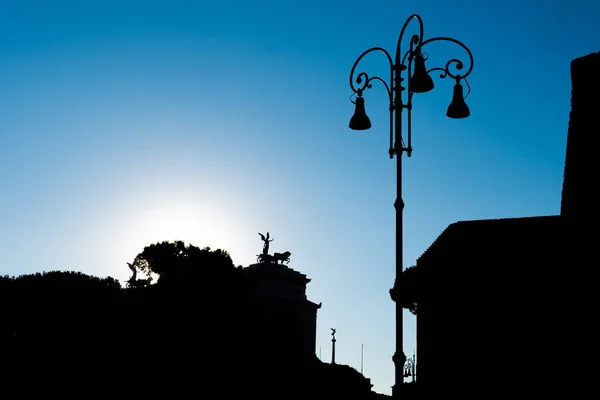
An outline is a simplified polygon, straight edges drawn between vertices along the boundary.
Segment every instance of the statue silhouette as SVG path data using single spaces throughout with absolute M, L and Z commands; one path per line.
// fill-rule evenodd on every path
M 289 263 L 290 259 L 291 252 L 287 251 L 283 253 L 279 253 L 275 252 L 272 258 L 272 259 L 275 263 L 279 263 L 282 264 L 285 262 L 286 264 Z
M 138 287 L 143 287 L 148 285 L 152 282 L 153 278 L 151 276 L 145 279 L 136 279 L 137 277 L 137 269 L 135 265 L 131 263 L 127 262 L 128 267 L 129 267 L 133 274 L 127 282 L 127 287 L 131 288 Z
M 263 234 L 259 233 L 260 236 L 264 243 L 263 250 L 263 255 L 267 255 L 268 253 L 270 241 L 271 242 L 275 239 L 270 239 L 270 235 L 268 231 L 265 238 L 265 236 Z

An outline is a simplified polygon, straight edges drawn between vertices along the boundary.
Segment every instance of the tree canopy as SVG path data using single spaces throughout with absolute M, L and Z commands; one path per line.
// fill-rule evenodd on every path
M 407 308 L 412 314 L 417 315 L 417 304 L 418 288 L 417 284 L 418 272 L 416 266 L 412 266 L 405 269 L 402 273 L 401 279 L 399 280 L 400 284 L 399 283 L 400 288 L 399 292 L 400 296 L 400 300 L 403 308 Z
M 143 272 L 149 274 L 155 274 L 159 275 L 159 282 L 163 282 L 178 278 L 189 277 L 192 275 L 202 274 L 208 277 L 223 276 L 231 273 L 235 268 L 230 256 L 227 251 L 219 249 L 213 250 L 209 247 L 200 248 L 192 245 L 187 245 L 182 241 L 162 241 L 145 247 L 135 258 L 133 265 Z

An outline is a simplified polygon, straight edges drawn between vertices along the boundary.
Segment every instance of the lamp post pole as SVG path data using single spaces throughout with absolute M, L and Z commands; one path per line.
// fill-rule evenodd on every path
M 380 82 L 386 89 L 389 100 L 389 130 L 390 140 L 388 153 L 391 159 L 396 155 L 396 197 L 394 205 L 396 211 L 395 266 L 396 279 L 393 287 L 390 291 L 390 296 L 395 303 L 396 331 L 395 342 L 396 350 L 393 357 L 395 368 L 395 382 L 392 395 L 395 399 L 399 398 L 403 380 L 406 357 L 403 351 L 403 309 L 409 306 L 409 299 L 405 298 L 402 288 L 403 254 L 403 215 L 404 203 L 402 197 L 402 156 L 405 151 L 408 157 L 412 156 L 411 129 L 412 97 L 414 93 L 424 93 L 434 89 L 434 83 L 429 73 L 433 71 L 440 71 L 440 78 L 451 77 L 455 82 L 452 100 L 445 114 L 451 118 L 457 119 L 469 117 L 470 111 L 464 100 L 463 89 L 460 81 L 466 79 L 473 69 L 473 57 L 471 51 L 461 42 L 455 39 L 446 37 L 436 37 L 423 40 L 423 21 L 419 15 L 413 14 L 405 22 L 399 35 L 394 59 L 386 49 L 379 47 L 373 47 L 362 53 L 355 62 L 350 73 L 350 86 L 356 96 L 355 105 L 355 112 L 350 121 L 349 127 L 354 130 L 365 130 L 371 128 L 371 122 L 365 111 L 363 93 L 366 89 L 371 88 L 374 81 Z M 438 67 L 427 70 L 424 64 L 428 57 L 422 50 L 429 43 L 439 41 L 452 42 L 463 48 L 467 53 L 469 60 L 468 69 L 461 74 L 464 67 L 463 62 L 455 58 L 448 60 L 444 67 Z M 370 76 L 362 71 L 355 76 L 355 70 L 362 58 L 372 52 L 382 52 L 389 62 L 390 72 L 389 82 L 378 76 Z M 406 29 L 411 21 L 418 21 L 418 33 L 411 37 L 408 50 L 403 53 L 401 46 Z M 406 144 L 403 137 L 403 113 L 406 109 L 407 121 Z M 404 71 L 408 71 L 409 78 L 406 83 L 406 87 L 402 86 Z M 402 98 L 406 90 L 406 101 Z

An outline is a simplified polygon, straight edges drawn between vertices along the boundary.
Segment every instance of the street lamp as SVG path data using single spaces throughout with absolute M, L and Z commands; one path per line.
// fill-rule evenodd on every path
M 413 352 L 413 357 L 407 359 L 404 365 L 404 369 L 403 378 L 407 378 L 411 377 L 412 378 L 412 382 L 415 382 L 416 378 L 416 357 L 414 353 Z
M 403 327 L 402 310 L 408 303 L 399 287 L 399 281 L 402 275 L 403 251 L 402 215 L 404 204 L 402 197 L 402 156 L 405 151 L 409 158 L 413 149 L 411 143 L 411 127 L 412 97 L 414 93 L 424 93 L 434 89 L 434 83 L 429 73 L 433 71 L 441 71 L 440 78 L 450 77 L 455 80 L 452 100 L 446 111 L 448 117 L 456 119 L 465 118 L 470 115 L 470 111 L 464 100 L 462 80 L 468 85 L 466 78 L 472 71 L 474 61 L 471 51 L 462 43 L 456 39 L 445 37 L 435 37 L 423 41 L 423 21 L 419 15 L 413 14 L 405 22 L 399 36 L 394 60 L 386 50 L 380 47 L 373 47 L 362 53 L 355 62 L 350 73 L 350 86 L 356 96 L 354 113 L 348 126 L 354 130 L 365 130 L 371 128 L 371 122 L 365 110 L 364 90 L 372 87 L 372 81 L 379 81 L 386 88 L 389 99 L 390 125 L 390 140 L 389 155 L 392 159 L 396 154 L 397 166 L 397 174 L 396 178 L 397 194 L 394 205 L 396 212 L 396 279 L 393 287 L 390 291 L 391 298 L 396 304 L 396 351 L 393 357 L 395 368 L 395 380 L 392 396 L 398 398 L 403 381 L 405 357 L 403 350 Z M 426 69 L 427 54 L 421 51 L 427 44 L 440 41 L 451 42 L 463 48 L 469 56 L 469 66 L 463 74 L 464 63 L 455 57 L 451 59 L 442 67 Z M 364 56 L 375 51 L 382 52 L 388 59 L 390 70 L 389 82 L 377 76 L 370 77 L 367 73 L 361 72 L 355 78 L 355 69 Z M 408 24 L 416 19 L 420 31 L 411 37 L 409 50 L 402 54 L 401 43 Z M 405 147 L 402 131 L 402 118 L 404 109 L 407 113 L 407 142 Z M 402 87 L 403 71 L 408 71 L 409 77 L 406 87 Z M 406 90 L 406 103 L 402 98 Z M 456 73 L 449 71 L 452 66 Z

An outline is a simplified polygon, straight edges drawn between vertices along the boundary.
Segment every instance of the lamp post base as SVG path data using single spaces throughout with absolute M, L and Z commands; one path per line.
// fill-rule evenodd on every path
M 403 385 L 403 375 L 402 375 L 406 358 L 403 351 L 400 349 L 400 353 L 396 352 L 393 354 L 392 359 L 395 365 L 395 369 L 397 374 L 396 382 L 394 386 L 392 386 L 392 397 L 395 399 L 399 399 L 400 395 Z M 402 373 L 398 374 L 398 372 L 399 371 Z M 399 379 L 398 375 L 400 375 Z
M 392 386 L 392 398 L 395 400 L 399 399 L 401 398 L 401 394 L 402 384 L 399 383 Z

